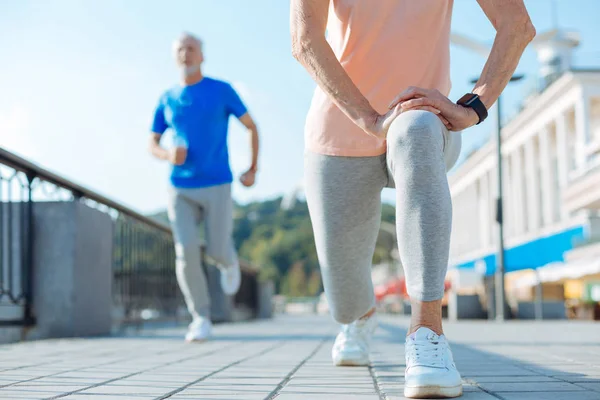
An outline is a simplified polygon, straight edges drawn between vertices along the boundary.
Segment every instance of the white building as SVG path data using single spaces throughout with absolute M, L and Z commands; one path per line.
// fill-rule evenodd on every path
M 580 43 L 576 35 L 558 31 L 552 31 L 540 37 L 534 44 L 542 67 L 541 72 L 546 84 L 544 90 L 526 102 L 521 112 L 502 129 L 504 212 L 506 256 L 505 263 L 507 271 L 534 268 L 564 260 L 564 254 L 580 242 L 593 240 L 600 232 L 600 137 L 600 70 L 583 70 L 570 67 L 571 50 Z M 495 270 L 498 236 L 496 218 L 497 178 L 496 141 L 492 140 L 471 155 L 449 178 L 454 207 L 450 260 L 450 265 L 459 268 L 485 268 L 487 275 Z

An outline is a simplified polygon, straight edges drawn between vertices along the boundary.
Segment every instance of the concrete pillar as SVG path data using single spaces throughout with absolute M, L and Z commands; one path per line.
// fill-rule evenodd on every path
M 490 227 L 490 237 L 492 245 L 496 245 L 498 242 L 498 232 L 496 220 L 496 200 L 498 196 L 498 182 L 497 169 L 494 165 L 488 172 L 488 178 L 490 201 L 491 206 L 489 212 L 491 224 Z
M 34 244 L 33 248 L 34 270 L 34 314 L 38 322 L 26 338 L 32 339 L 62 337 L 92 336 L 110 334 L 111 324 L 113 266 L 113 221 L 109 215 L 78 202 L 39 202 L 34 205 Z
M 576 167 L 579 172 L 587 167 L 587 159 L 586 148 L 590 140 L 590 129 L 589 125 L 590 109 L 590 101 L 589 97 L 585 91 L 582 91 L 581 95 L 579 96 L 575 105 L 575 120 L 576 142 Z
M 506 238 L 510 238 L 515 236 L 515 226 L 516 222 L 515 211 L 515 181 L 514 158 L 514 153 L 507 154 L 507 166 L 508 166 L 506 175 L 507 187 L 507 191 L 505 192 L 505 196 L 507 203 L 505 211 L 505 220 Z
M 513 206 L 515 211 L 515 233 L 519 235 L 525 232 L 525 223 L 526 213 L 523 192 L 523 185 L 524 173 L 521 147 L 518 147 L 513 154 L 514 160 L 514 180 L 515 184 L 514 188 L 514 197 L 515 201 Z
M 556 216 L 559 220 L 564 220 L 568 217 L 568 213 L 562 205 L 562 196 L 568 183 L 570 160 L 569 148 L 567 140 L 567 120 L 565 112 L 561 112 L 556 118 L 555 122 L 556 128 L 556 146 L 558 170 L 558 182 L 559 189 L 557 195 L 558 200 L 561 205 L 560 210 L 560 215 Z
M 537 167 L 538 161 L 537 152 L 535 146 L 535 137 L 531 137 L 525 144 L 525 164 L 526 168 L 527 212 L 526 218 L 528 219 L 528 232 L 534 232 L 538 230 L 540 223 L 539 218 L 540 212 L 539 207 L 539 187 L 540 183 L 537 177 Z
M 273 305 L 273 298 L 275 294 L 275 286 L 272 280 L 266 281 L 259 281 L 258 286 L 258 303 L 257 318 L 262 319 L 272 318 L 274 312 Z
M 504 224 L 504 235 L 505 239 L 510 236 L 510 222 L 511 204 L 512 202 L 510 197 L 511 179 L 511 172 L 510 157 L 504 154 L 502 159 L 503 175 L 503 202 Z M 497 229 L 497 225 L 492 225 L 492 229 Z M 493 224 L 495 223 L 495 219 L 490 222 Z M 494 210 L 495 208 L 495 201 L 494 203 Z
M 479 179 L 479 203 L 478 207 L 479 213 L 480 235 L 481 239 L 481 247 L 488 247 L 491 243 L 490 228 L 494 226 L 494 221 L 490 219 L 490 214 L 491 200 L 489 197 L 489 182 L 487 172 Z
M 542 178 L 541 185 L 543 194 L 542 201 L 543 207 L 542 214 L 543 226 L 547 226 L 552 224 L 554 220 L 553 212 L 557 198 L 554 190 L 553 179 L 552 150 L 550 143 L 550 136 L 551 132 L 546 125 L 539 134 L 540 144 L 539 151 L 541 172 Z

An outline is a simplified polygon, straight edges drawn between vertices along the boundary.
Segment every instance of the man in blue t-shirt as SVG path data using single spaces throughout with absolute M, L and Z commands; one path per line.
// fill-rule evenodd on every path
M 248 188 L 254 184 L 257 170 L 258 148 L 258 135 L 256 125 L 238 95 L 228 83 L 206 77 L 202 74 L 201 65 L 203 61 L 202 44 L 199 39 L 189 34 L 184 34 L 174 44 L 175 55 L 182 72 L 182 84 L 167 90 L 160 99 L 154 113 L 150 151 L 156 158 L 169 161 L 173 165 L 171 177 L 171 190 L 168 211 L 174 234 L 176 257 L 176 272 L 179 285 L 193 319 L 186 337 L 187 341 L 207 340 L 211 333 L 210 310 L 210 300 L 205 276 L 202 270 L 198 226 L 202 219 L 205 223 L 207 256 L 214 260 L 221 270 L 221 285 L 225 294 L 234 295 L 239 288 L 241 280 L 240 269 L 232 238 L 233 223 L 231 189 L 233 178 L 229 163 L 227 143 L 228 123 L 230 115 L 235 116 L 249 131 L 251 138 L 252 162 L 250 167 L 240 178 L 241 183 Z M 174 147 L 168 150 L 160 146 L 161 135 L 169 128 L 174 132 Z

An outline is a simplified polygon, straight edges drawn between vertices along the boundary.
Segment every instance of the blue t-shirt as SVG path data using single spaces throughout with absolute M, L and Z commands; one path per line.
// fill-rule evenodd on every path
M 233 115 L 238 118 L 246 114 L 247 109 L 233 88 L 225 82 L 205 77 L 195 85 L 171 88 L 161 98 L 155 112 L 151 131 L 162 135 L 169 127 L 174 131 L 175 141 L 187 144 L 188 150 L 186 159 L 183 165 L 173 167 L 171 175 L 171 181 L 174 187 L 189 188 L 197 188 L 218 185 L 232 182 L 233 178 L 229 163 L 229 157 L 227 143 L 227 137 L 229 116 Z

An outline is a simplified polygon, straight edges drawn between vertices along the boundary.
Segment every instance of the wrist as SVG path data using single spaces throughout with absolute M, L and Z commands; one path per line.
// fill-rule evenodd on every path
M 480 87 L 482 88 L 477 88 L 473 89 L 473 93 L 478 95 L 480 100 L 486 108 L 488 111 L 492 107 L 495 102 L 495 99 L 491 99 L 488 92 L 486 92 L 485 87 Z
M 370 133 L 374 131 L 378 121 L 381 116 L 379 113 L 372 109 L 370 110 L 366 110 L 361 117 L 357 120 L 357 125 L 366 132 Z
M 478 124 L 480 120 L 479 116 L 476 111 L 472 108 L 463 106 L 467 111 L 469 116 L 469 120 L 470 126 L 474 126 Z
M 488 110 L 477 94 L 471 93 L 467 93 L 457 101 L 457 104 L 465 109 L 466 115 L 468 119 L 471 124 L 470 126 L 478 124 L 482 122 L 487 118 L 488 114 Z M 477 118 L 474 118 L 476 114 Z

